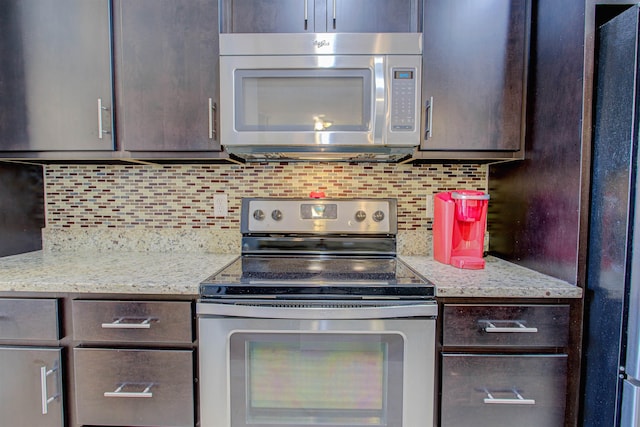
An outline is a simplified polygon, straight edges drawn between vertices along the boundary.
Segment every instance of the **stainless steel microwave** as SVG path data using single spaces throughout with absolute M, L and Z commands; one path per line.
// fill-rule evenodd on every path
M 360 156 L 370 160 L 385 160 L 410 153 L 420 142 L 421 57 L 422 49 L 421 34 L 414 33 L 316 34 L 220 34 L 221 141 L 227 151 L 244 158 L 262 160 L 289 158 L 317 159 Z

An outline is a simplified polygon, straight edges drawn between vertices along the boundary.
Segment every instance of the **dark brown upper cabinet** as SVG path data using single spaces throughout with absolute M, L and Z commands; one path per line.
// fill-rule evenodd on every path
M 222 0 L 222 32 L 235 33 L 253 33 L 356 32 L 360 33 L 373 32 L 420 32 L 421 0 Z
M 117 103 L 117 138 L 120 150 L 132 152 L 132 157 L 145 157 L 138 152 L 156 153 L 161 152 L 194 152 L 221 151 L 217 133 L 218 77 L 218 0 L 114 0 L 114 58 L 116 78 L 115 90 Z
M 0 127 L 0 157 L 21 157 L 20 152 L 64 152 L 71 150 L 96 152 L 113 150 L 114 142 L 112 132 L 112 85 L 109 0 L 3 0 L 0 7 Z
M 531 4 L 529 0 L 425 0 L 423 28 L 423 123 L 424 137 L 417 158 L 434 159 L 521 159 L 524 154 L 524 135 L 526 87 L 529 46 Z

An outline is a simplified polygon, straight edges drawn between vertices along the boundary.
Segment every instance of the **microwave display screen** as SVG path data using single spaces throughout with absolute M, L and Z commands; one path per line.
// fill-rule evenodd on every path
M 400 71 L 396 70 L 395 72 L 394 70 L 394 79 L 413 79 L 413 71 L 403 70 L 405 71 Z

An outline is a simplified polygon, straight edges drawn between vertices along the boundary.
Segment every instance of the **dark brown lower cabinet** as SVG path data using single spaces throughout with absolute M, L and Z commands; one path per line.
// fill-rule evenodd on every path
M 192 323 L 193 315 L 191 301 L 95 299 L 78 298 L 71 301 L 74 340 L 73 357 L 76 425 L 89 426 L 130 426 L 192 427 L 196 425 L 195 392 L 196 388 Z
M 60 330 L 58 322 L 59 306 L 58 300 L 54 298 L 37 299 L 19 298 L 0 298 L 0 375 L 0 426 L 23 427 L 62 427 L 65 423 L 64 411 L 65 401 L 63 382 L 65 372 L 62 361 L 62 348 L 60 344 Z
M 84 425 L 125 426 L 147 426 L 186 427 L 194 424 L 193 350 L 157 350 L 82 348 L 74 348 L 74 352 L 77 401 L 77 421 Z
M 442 358 L 442 382 L 441 425 L 448 427 L 489 427 L 517 425 L 519 427 L 564 427 L 565 409 L 565 396 L 567 372 L 567 355 L 530 354 L 518 355 L 443 353 Z
M 61 348 L 21 347 L 0 347 L 0 425 L 16 427 L 63 427 L 63 400 L 61 354 Z
M 440 319 L 442 327 L 440 368 L 441 376 L 440 411 L 440 427 L 500 427 L 507 426 L 530 427 L 563 427 L 571 425 L 568 421 L 571 408 L 573 384 L 568 384 L 572 358 L 570 343 L 571 303 L 558 301 L 545 303 L 534 301 L 524 302 L 501 300 L 471 300 L 461 301 L 450 299 L 442 302 Z

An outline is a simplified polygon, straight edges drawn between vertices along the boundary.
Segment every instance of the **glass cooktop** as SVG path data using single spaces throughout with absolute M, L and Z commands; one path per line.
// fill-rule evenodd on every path
M 357 298 L 375 297 L 398 298 L 403 297 L 434 298 L 434 286 L 396 257 L 358 257 L 338 256 L 328 257 L 300 256 L 294 257 L 284 256 L 244 256 L 240 257 L 223 269 L 203 281 L 200 287 L 201 298 L 246 297 L 304 297 L 308 298 L 338 296 L 342 298 Z

